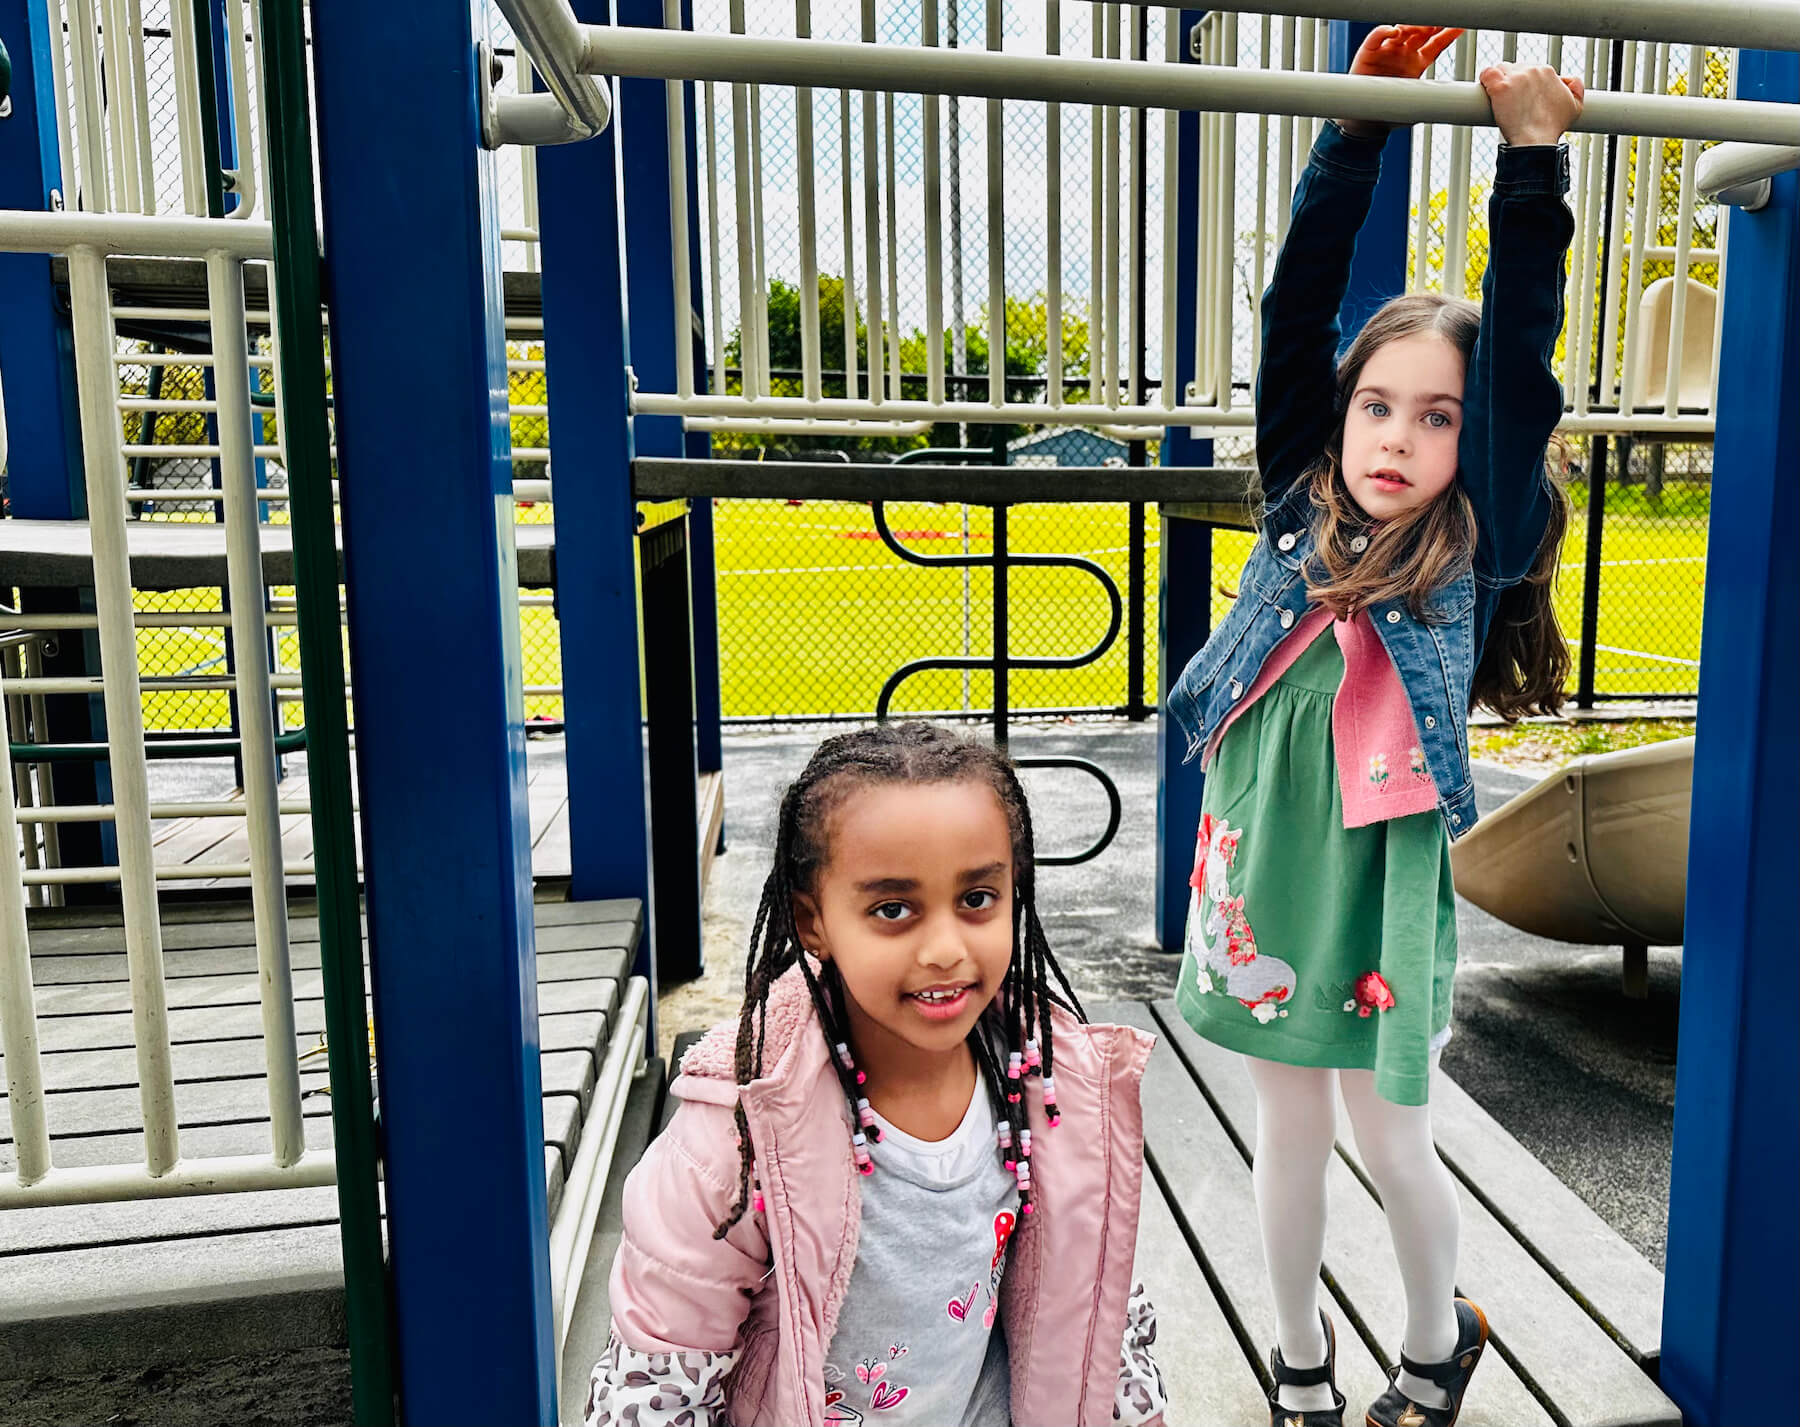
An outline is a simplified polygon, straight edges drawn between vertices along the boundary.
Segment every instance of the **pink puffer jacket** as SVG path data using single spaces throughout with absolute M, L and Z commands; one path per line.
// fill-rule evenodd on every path
M 736 1352 L 718 1407 L 735 1427 L 794 1427 L 826 1421 L 825 1361 L 856 1258 L 861 1212 L 860 1180 L 851 1154 L 848 1110 L 803 980 L 795 970 L 770 991 L 763 1076 L 740 1089 L 734 1077 L 736 1025 L 719 1025 L 687 1055 L 672 1089 L 682 1105 L 626 1181 L 623 1237 L 610 1277 L 613 1348 L 641 1364 L 649 1354 L 675 1378 L 697 1379 L 718 1354 Z M 1059 1011 L 1053 1024 L 1060 1127 L 1046 1126 L 1039 1081 L 1028 1084 L 1036 1211 L 1012 1242 L 1001 1302 L 1011 1370 L 1013 1422 L 1019 1427 L 1111 1424 L 1127 1327 L 1144 1160 L 1139 1089 L 1152 1038 L 1133 1028 L 1083 1024 Z M 732 1110 L 741 1093 L 766 1208 L 744 1216 L 722 1240 L 712 1234 L 736 1199 L 740 1162 Z M 602 1365 L 589 1401 L 607 1394 Z

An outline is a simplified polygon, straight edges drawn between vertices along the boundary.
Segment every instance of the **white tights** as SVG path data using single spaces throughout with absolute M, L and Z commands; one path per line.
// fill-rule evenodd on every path
M 1406 1302 L 1403 1348 L 1417 1362 L 1438 1362 L 1451 1356 L 1458 1335 L 1453 1301 L 1460 1215 L 1453 1182 L 1432 1141 L 1428 1106 L 1397 1106 L 1376 1094 L 1372 1072 L 1305 1068 L 1245 1057 L 1259 1103 L 1253 1181 L 1275 1309 L 1277 1343 L 1289 1367 L 1320 1366 L 1326 1354 L 1318 1302 L 1326 1223 L 1326 1174 L 1336 1135 L 1336 1097 L 1340 1083 L 1360 1156 L 1385 1208 Z M 1291 1411 L 1330 1407 L 1329 1387 L 1282 1388 L 1280 1404 Z M 1417 1401 L 1441 1407 L 1448 1399 L 1437 1386 L 1402 1371 L 1398 1383 Z

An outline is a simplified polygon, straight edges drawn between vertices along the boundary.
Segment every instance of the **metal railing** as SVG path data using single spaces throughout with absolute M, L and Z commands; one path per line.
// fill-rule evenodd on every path
M 35 1037 L 28 940 L 22 933 L 26 874 L 13 856 L 0 871 L 0 915 L 8 918 L 0 996 L 5 1002 L 8 1089 L 14 1113 L 19 1172 L 13 1183 L 0 1183 L 0 1207 L 333 1183 L 336 1170 L 331 1152 L 307 1151 L 303 1134 L 276 775 L 272 678 L 266 662 L 262 572 L 247 364 L 215 362 L 219 464 L 234 647 L 231 682 L 239 698 L 253 910 L 269 1097 L 271 1154 L 182 1161 L 175 1105 L 133 601 L 127 542 L 126 476 L 118 426 L 114 312 L 107 277 L 108 256 L 149 252 L 204 259 L 215 351 L 228 351 L 244 329 L 243 263 L 270 255 L 271 229 L 255 220 L 0 213 L 0 250 L 59 254 L 67 259 L 94 582 L 95 617 L 103 678 L 67 680 L 26 674 L 6 682 L 5 693 L 37 697 L 76 684 L 96 686 L 104 701 L 113 802 L 92 812 L 117 829 L 118 866 L 92 871 L 120 887 L 145 1146 L 142 1166 L 52 1167 Z
M 1384 118 L 1423 125 L 1415 164 L 1416 224 L 1424 237 L 1439 199 L 1448 213 L 1440 275 L 1416 254 L 1411 285 L 1460 280 L 1480 211 L 1470 132 L 1492 122 L 1475 74 L 1478 44 L 1519 55 L 1519 34 L 1465 35 L 1449 60 L 1456 78 L 1425 84 L 1326 74 L 1323 23 L 1215 10 L 1187 37 L 1201 63 L 1175 65 L 1184 38 L 1167 23 L 1161 64 L 1120 42 L 1119 5 L 1092 5 L 1093 59 L 1060 54 L 1061 5 L 1049 3 L 1043 55 L 1002 49 L 999 0 L 989 0 L 987 50 L 943 48 L 932 0 L 920 6 L 921 46 L 877 43 L 873 6 L 864 6 L 861 43 L 811 38 L 811 6 L 800 0 L 789 39 L 748 34 L 744 4 L 731 5 L 727 35 L 611 26 L 562 27 L 558 62 L 591 72 L 663 78 L 669 85 L 671 252 L 685 254 L 692 225 L 702 222 L 712 367 L 710 389 L 679 341 L 673 390 L 637 390 L 634 409 L 714 431 L 909 435 L 931 422 L 1033 421 L 1145 433 L 1170 424 L 1219 431 L 1253 425 L 1249 392 L 1265 254 L 1284 228 L 1288 197 L 1321 117 Z M 1640 312 L 1644 274 L 1655 265 L 1717 268 L 1723 243 L 1696 244 L 1693 169 L 1703 142 L 1800 138 L 1797 106 L 1739 102 L 1708 90 L 1708 71 L 1730 57 L 1645 37 L 1691 34 L 1692 23 L 1659 28 L 1658 16 L 1558 18 L 1589 38 L 1547 37 L 1549 62 L 1585 72 L 1589 96 L 1575 133 L 1578 240 L 1571 258 L 1566 430 L 1672 437 L 1710 435 L 1712 371 L 1692 372 L 1685 279 L 1650 313 Z M 1090 324 L 1085 399 L 1071 399 L 1058 341 L 1048 342 L 1045 400 L 1010 401 L 995 370 L 986 401 L 946 399 L 944 373 L 944 260 L 941 96 L 988 101 L 986 338 L 991 352 L 1005 345 L 1008 278 L 1006 102 L 1042 101 L 1046 134 L 1043 203 L 1049 245 L 1040 291 L 1052 332 L 1065 312 L 1085 309 Z M 1175 313 L 1174 109 L 1204 110 L 1196 381 L 1183 392 L 1120 359 L 1120 338 L 1157 290 L 1163 372 L 1189 315 Z M 924 325 L 922 349 L 903 362 L 896 286 L 894 93 L 922 95 Z M 836 91 L 844 281 L 844 361 L 860 388 L 827 395 L 817 300 L 825 216 L 811 162 L 824 99 Z M 1061 251 L 1065 181 L 1059 136 L 1065 111 L 1092 109 L 1090 283 L 1085 294 L 1069 282 L 1082 257 Z M 773 232 L 779 228 L 801 304 L 799 390 L 775 377 L 768 359 Z M 794 217 L 767 208 L 768 87 L 792 88 Z M 1717 21 L 1715 37 L 1800 46 L 1792 10 L 1758 5 Z M 706 172 L 700 216 L 687 212 L 681 84 L 694 83 L 703 132 L 694 138 Z M 1132 109 L 1164 112 L 1161 189 L 1144 200 L 1137 176 L 1153 171 L 1141 126 L 1119 122 Z M 1154 209 L 1162 209 L 1161 273 L 1149 284 L 1120 256 L 1156 228 Z M 1667 206 L 1659 194 L 1667 148 L 1674 148 L 1675 241 L 1655 242 Z M 1650 337 L 1662 346 L 1662 386 L 1644 390 L 1639 351 Z M 1259 161 L 1253 174 L 1240 174 L 1235 156 L 1241 125 L 1256 124 Z M 1256 257 L 1256 278 L 1239 298 L 1233 255 L 1247 248 Z M 743 375 L 728 377 L 726 329 L 734 316 Z M 692 306 L 684 262 L 675 263 L 675 309 Z M 1504 13 L 1544 21 L 1551 7 L 1523 0 Z M 562 12 L 562 0 L 515 0 L 515 10 Z M 1256 208 L 1255 228 L 1238 231 L 1239 199 Z M 1440 149 L 1450 158 L 1444 188 L 1436 187 Z M 1313 13 L 1362 12 L 1355 4 L 1321 7 Z

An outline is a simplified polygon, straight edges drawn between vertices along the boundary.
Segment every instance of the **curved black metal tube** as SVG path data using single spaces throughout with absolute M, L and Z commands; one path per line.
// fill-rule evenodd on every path
M 1039 866 L 1074 865 L 1092 860 L 1100 855 L 1113 841 L 1121 824 L 1122 802 L 1118 787 L 1105 770 L 1088 760 L 1074 757 L 1045 756 L 1016 758 L 1014 762 L 1017 768 L 1070 768 L 1089 774 L 1099 782 L 1108 799 L 1109 813 L 1107 826 L 1095 842 L 1080 853 L 1061 855 L 1047 855 L 1040 852 L 1034 858 Z
M 1106 632 L 1092 648 L 1082 654 L 1070 656 L 1021 656 L 1007 658 L 1011 669 L 1074 669 L 1098 661 L 1116 641 L 1123 625 L 1123 601 L 1117 584 L 1101 566 L 1080 557 L 1047 555 L 1007 555 L 1007 566 L 1080 569 L 1097 580 L 1109 599 L 1109 622 Z M 925 670 L 984 670 L 996 668 L 996 657 L 938 656 L 909 661 L 887 679 L 877 699 L 876 718 L 885 721 L 894 693 L 905 680 Z M 990 567 L 996 564 L 996 555 L 927 555 L 911 550 L 896 538 L 888 523 L 884 501 L 872 502 L 873 520 L 882 542 L 902 560 L 927 567 Z

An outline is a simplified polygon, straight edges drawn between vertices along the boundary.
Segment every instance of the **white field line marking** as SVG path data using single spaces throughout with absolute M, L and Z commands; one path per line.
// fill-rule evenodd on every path
M 1602 560 L 1599 565 L 1606 567 L 1642 566 L 1689 563 L 1704 563 L 1707 557 L 1703 555 L 1679 557 L 1653 557 L 1629 559 Z M 1568 561 L 1561 564 L 1561 569 L 1585 569 L 1585 561 Z
M 1602 651 L 1648 660 L 1678 665 L 1698 669 L 1700 665 L 1699 661 L 1596 643 L 1595 648 Z

